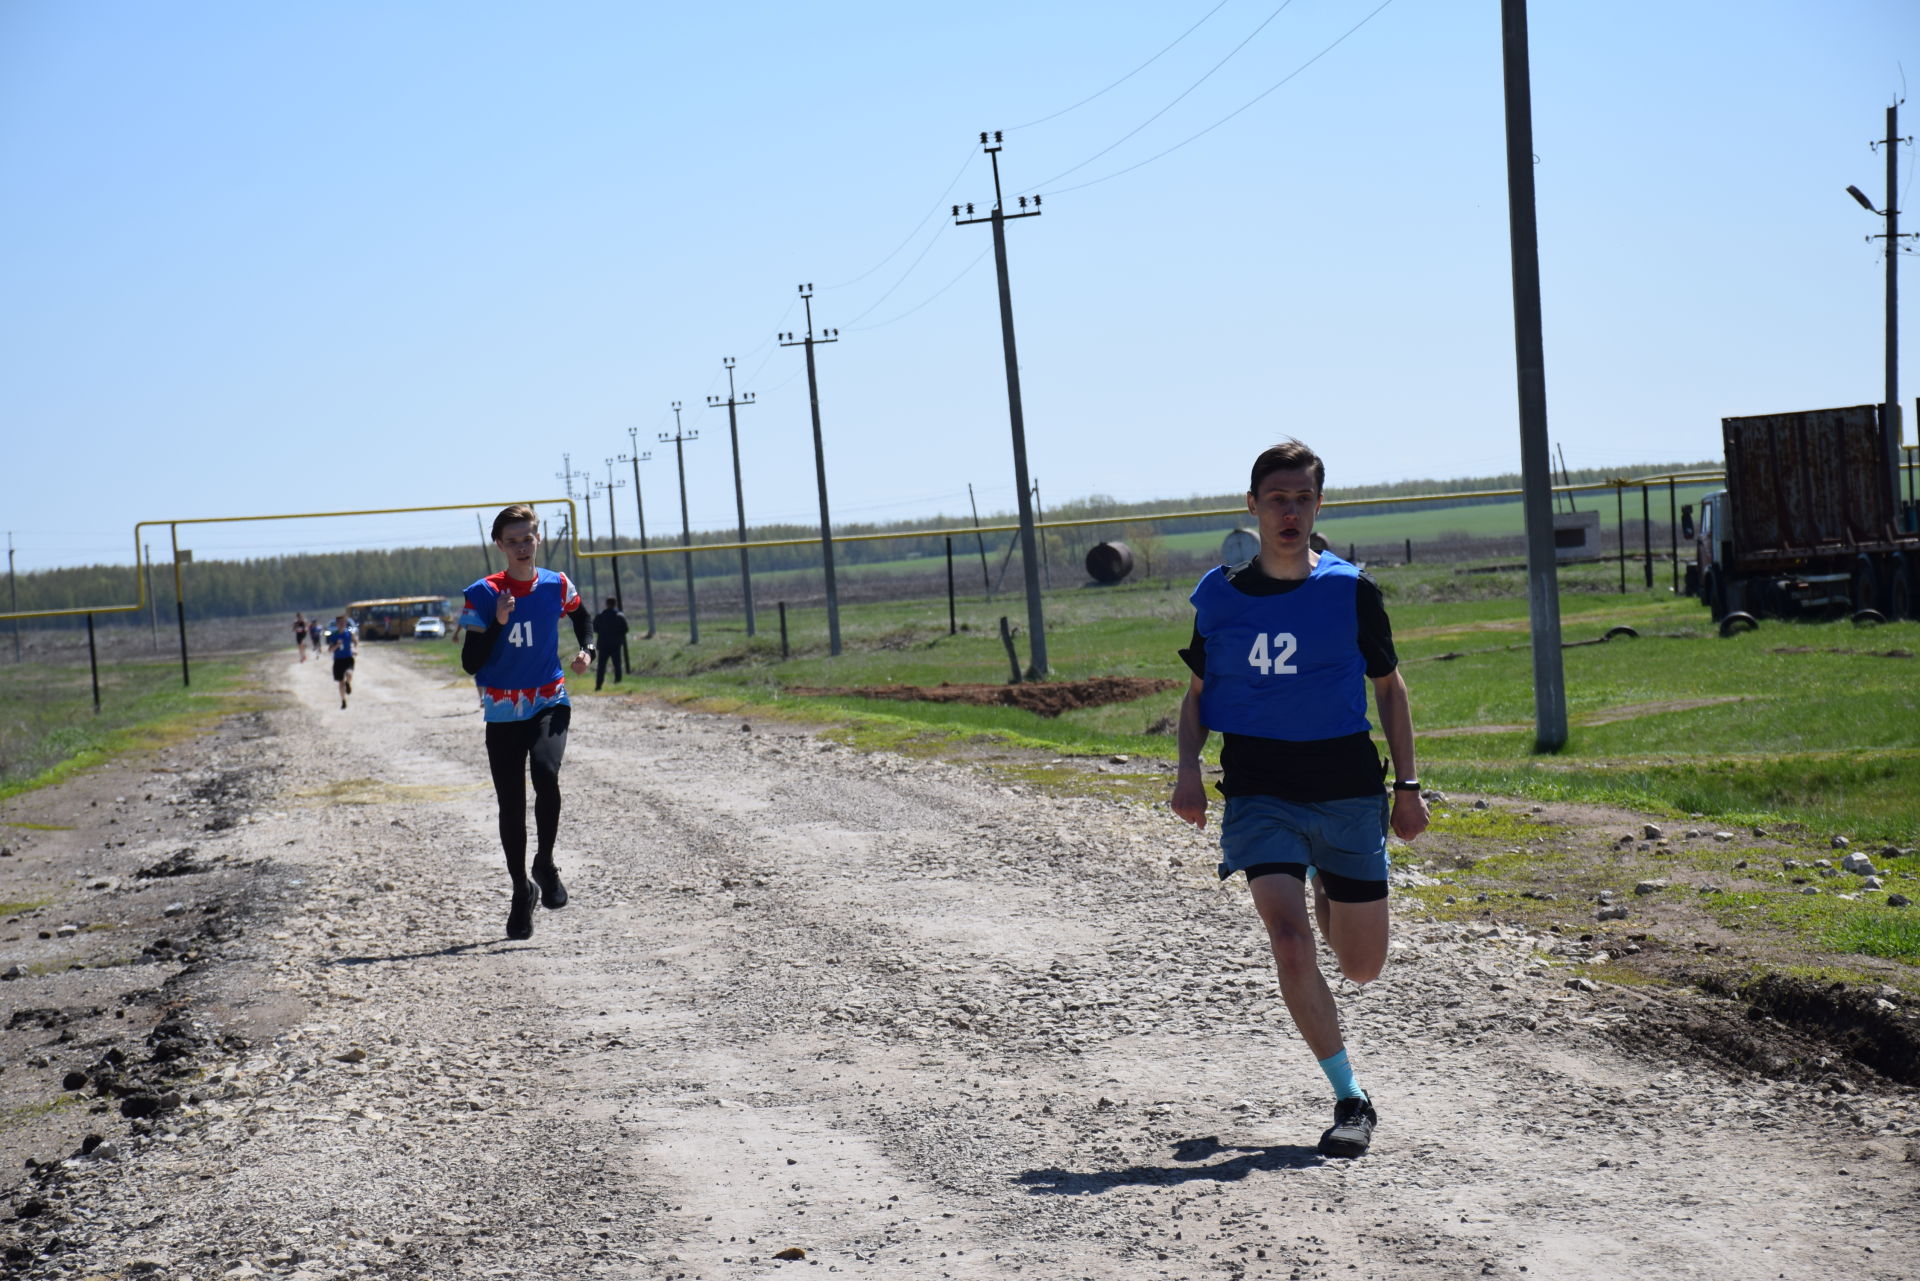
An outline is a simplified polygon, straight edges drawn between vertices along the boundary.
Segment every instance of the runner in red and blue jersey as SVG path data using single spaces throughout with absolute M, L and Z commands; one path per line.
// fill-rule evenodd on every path
M 489 765 L 499 805 L 499 830 L 514 893 L 506 931 L 511 940 L 532 937 L 535 882 L 543 905 L 553 910 L 569 900 L 552 855 L 561 807 L 558 776 L 564 753 L 571 711 L 559 654 L 559 620 L 570 617 L 578 650 L 570 665 L 575 674 L 585 673 L 593 658 L 589 617 L 574 586 L 563 574 L 534 565 L 540 541 L 535 512 L 523 503 L 504 508 L 493 521 L 492 536 L 508 567 L 468 586 L 460 624 L 465 630 L 462 667 L 476 678 L 485 723 Z M 530 870 L 526 858 L 526 783 L 532 775 L 537 846 Z

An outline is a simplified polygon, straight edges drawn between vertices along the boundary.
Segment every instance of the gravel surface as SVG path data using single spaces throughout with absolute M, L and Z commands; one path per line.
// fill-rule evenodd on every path
M 559 856 L 574 901 L 538 915 L 530 943 L 503 940 L 507 899 L 471 688 L 371 647 L 343 713 L 320 666 L 270 660 L 287 707 L 233 722 L 204 742 L 8 802 L 0 819 L 75 829 L 12 828 L 8 882 L 66 896 L 7 922 L 0 963 L 29 971 L 3 985 L 11 1114 L 29 1097 L 67 1099 L 28 1133 L 49 1143 L 12 1188 L 2 1270 L 20 1277 L 747 1278 L 798 1267 L 872 1278 L 1756 1277 L 1905 1278 L 1920 1273 L 1911 1093 L 1777 1083 L 1621 1049 L 1649 998 L 1622 989 L 1570 987 L 1543 939 L 1503 926 L 1400 922 L 1382 980 L 1338 987 L 1356 1064 L 1382 1115 L 1371 1156 L 1326 1162 L 1312 1147 L 1331 1116 L 1327 1087 L 1290 1026 L 1244 886 L 1217 884 L 1211 840 L 1129 802 L 1055 798 L 995 784 L 964 767 L 853 753 L 793 729 L 592 698 L 575 708 Z M 83 909 L 100 928 L 58 934 Z M 102 797 L 121 834 L 100 838 Z

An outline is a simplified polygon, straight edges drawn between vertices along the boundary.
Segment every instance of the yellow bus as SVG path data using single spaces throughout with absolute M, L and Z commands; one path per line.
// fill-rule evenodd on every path
M 391 640 L 414 636 L 417 628 L 424 635 L 447 635 L 445 618 L 448 600 L 445 595 L 433 595 L 358 601 L 347 604 L 346 612 L 364 640 Z M 421 624 L 430 618 L 434 623 L 422 629 Z

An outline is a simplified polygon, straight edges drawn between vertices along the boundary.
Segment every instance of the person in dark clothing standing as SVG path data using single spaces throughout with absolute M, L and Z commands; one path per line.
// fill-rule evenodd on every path
M 625 639 L 630 628 L 615 598 L 610 597 L 605 599 L 605 608 L 593 618 L 593 629 L 597 646 L 596 678 L 595 691 L 603 687 L 609 660 L 612 664 L 614 682 L 619 684 L 623 680 Z
M 1224 734 L 1220 878 L 1242 871 L 1269 936 L 1283 1000 L 1336 1094 L 1334 1123 L 1319 1140 L 1323 1155 L 1351 1158 L 1368 1151 L 1377 1117 L 1372 1100 L 1355 1078 L 1332 992 L 1319 970 L 1314 924 L 1349 980 L 1364 984 L 1380 974 L 1388 953 L 1388 831 L 1411 841 L 1427 827 L 1428 815 L 1416 773 L 1410 708 L 1379 587 L 1355 566 L 1311 542 L 1324 488 L 1325 466 L 1307 446 L 1291 439 L 1263 452 L 1253 465 L 1247 503 L 1259 526 L 1260 552 L 1248 562 L 1209 571 L 1192 594 L 1196 615 L 1192 644 L 1181 655 L 1193 674 L 1179 721 L 1177 780 L 1170 803 L 1174 813 L 1199 828 L 1207 823 L 1200 754 L 1211 731 Z M 1390 801 L 1366 713 L 1370 683 L 1394 771 Z
M 534 565 L 540 541 L 534 510 L 522 503 L 504 508 L 494 519 L 492 535 L 508 567 L 467 587 L 460 622 L 466 633 L 462 653 L 462 668 L 475 677 L 486 727 L 486 751 L 499 806 L 499 831 L 513 890 L 506 934 L 512 940 L 532 937 L 535 894 L 549 910 L 565 906 L 569 898 L 553 858 L 561 805 L 558 777 L 566 744 L 571 708 L 559 655 L 559 620 L 570 619 L 578 649 L 569 666 L 576 675 L 585 672 L 593 657 L 586 612 L 576 589 L 564 574 Z M 529 773 L 533 783 L 537 847 L 530 870 L 527 863 L 526 794 Z

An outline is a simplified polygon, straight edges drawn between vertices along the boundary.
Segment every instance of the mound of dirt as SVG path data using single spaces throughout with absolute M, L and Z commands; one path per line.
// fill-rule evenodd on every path
M 1180 687 L 1182 681 L 1133 677 L 1102 677 L 1078 682 L 1050 682 L 1014 685 L 944 684 L 934 687 L 899 685 L 864 687 L 788 687 L 786 693 L 811 696 L 846 696 L 903 701 L 1013 706 L 1051 719 L 1069 711 L 1129 701 Z

